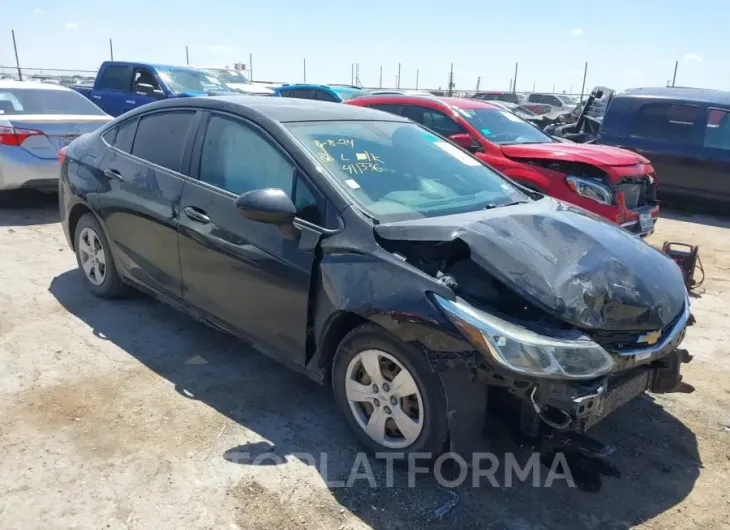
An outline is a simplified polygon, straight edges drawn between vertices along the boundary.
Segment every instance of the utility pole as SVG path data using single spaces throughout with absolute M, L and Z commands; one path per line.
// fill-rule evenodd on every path
M 401 64 L 399 61 L 398 66 L 397 84 L 396 88 L 400 89 L 401 73 Z
M 513 82 L 512 78 L 510 78 L 509 83 L 509 87 L 508 91 L 511 92 L 512 92 Z
M 356 63 L 355 66 L 355 81 L 354 85 L 359 87 L 362 86 L 359 75 L 359 63 Z
M 249 56 L 249 73 L 248 71 L 250 81 L 253 81 L 253 74 L 252 57 L 252 53 L 250 53 Z
M 454 83 L 453 76 L 453 63 L 451 63 L 450 69 L 449 80 L 449 84 L 448 91 L 450 98 L 453 94 Z
M 354 63 L 351 63 L 351 85 L 354 85 L 354 72 L 355 66 L 354 68 Z
M 672 87 L 675 87 L 676 78 L 677 74 L 678 66 L 678 61 L 679 60 L 675 61 L 675 65 L 674 72 L 672 80 Z
M 416 75 L 416 81 L 415 88 L 417 91 L 419 84 L 419 71 L 417 68 Z
M 304 58 L 303 61 L 303 82 L 306 83 L 306 58 Z
M 537 82 L 533 81 L 533 88 L 532 92 L 534 93 L 536 90 L 536 83 Z
M 113 62 L 114 58 L 112 39 L 110 37 L 109 41 L 110 53 L 110 57 Z
M 188 46 L 185 47 L 186 60 L 186 64 L 189 65 L 189 53 Z
M 582 103 L 585 89 L 586 78 L 587 76 L 588 63 L 587 60 L 584 67 L 584 73 L 581 91 L 580 103 L 581 101 Z
M 475 93 L 479 93 L 480 83 L 481 78 L 482 77 L 478 76 Z
M 19 61 L 17 46 L 14 30 L 11 30 L 13 43 L 17 69 L 18 73 L 18 80 L 22 82 L 22 73 Z
M 553 84 L 553 86 L 552 93 L 555 94 L 555 84 Z
M 380 66 L 379 84 L 379 88 L 382 88 L 382 66 Z
M 515 67 L 515 72 L 512 87 L 512 92 L 516 92 L 516 85 L 518 74 L 518 62 L 516 62 Z

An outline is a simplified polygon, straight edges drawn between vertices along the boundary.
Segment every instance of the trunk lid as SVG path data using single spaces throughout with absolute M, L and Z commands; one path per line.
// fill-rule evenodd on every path
M 513 291 L 553 316 L 584 330 L 628 331 L 632 330 L 653 331 L 665 329 L 685 307 L 686 291 L 681 271 L 672 260 L 640 239 L 586 211 L 547 197 L 534 202 L 456 215 L 396 222 L 376 226 L 375 231 L 381 237 L 391 240 L 440 242 L 460 239 L 469 246 L 471 261 Z
M 22 148 L 38 158 L 45 159 L 57 159 L 59 150 L 69 144 L 77 137 L 95 130 L 114 118 L 104 115 L 11 115 L 7 117 L 11 127 L 23 130 L 19 132 L 36 131 L 41 134 L 32 134 L 26 137 L 21 144 Z

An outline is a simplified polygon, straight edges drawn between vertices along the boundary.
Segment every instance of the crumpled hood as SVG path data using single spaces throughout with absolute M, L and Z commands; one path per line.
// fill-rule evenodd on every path
M 546 144 L 521 144 L 499 146 L 503 153 L 511 158 L 547 159 L 561 161 L 581 162 L 597 166 L 627 166 L 639 164 L 648 164 L 649 160 L 631 151 L 609 146 L 589 144 L 544 143 Z
M 588 212 L 547 197 L 538 201 L 471 213 L 382 224 L 374 229 L 384 239 L 437 242 L 461 239 L 469 246 L 471 259 L 488 273 L 531 302 L 559 319 L 584 329 L 607 330 L 656 330 L 665 328 L 684 308 L 686 290 L 680 270 L 673 261 L 640 239 Z

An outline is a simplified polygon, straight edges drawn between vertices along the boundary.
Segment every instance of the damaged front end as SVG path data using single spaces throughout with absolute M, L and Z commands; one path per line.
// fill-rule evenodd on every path
M 440 366 L 453 429 L 461 438 L 451 442 L 455 452 L 469 452 L 469 436 L 486 426 L 471 416 L 480 409 L 474 400 L 504 398 L 521 435 L 548 440 L 551 447 L 571 444 L 599 458 L 611 453 L 604 446 L 579 437 L 626 402 L 644 392 L 672 392 L 681 382 L 680 365 L 692 358 L 679 348 L 691 319 L 689 301 L 680 271 L 671 260 L 640 240 L 582 210 L 546 198 L 532 203 L 454 216 L 398 222 L 376 227 L 380 245 L 438 280 L 454 292 L 453 299 L 431 293 L 431 299 L 453 325 L 456 332 L 474 347 L 474 352 Z M 473 430 L 469 433 L 459 422 L 468 422 Z

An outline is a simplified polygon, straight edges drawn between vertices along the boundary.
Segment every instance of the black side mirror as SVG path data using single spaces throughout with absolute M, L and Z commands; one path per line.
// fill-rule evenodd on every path
M 155 89 L 153 85 L 145 83 L 137 83 L 135 86 L 135 92 L 140 94 L 159 99 L 164 97 L 164 93 L 159 89 Z
M 269 188 L 250 191 L 243 194 L 236 199 L 235 204 L 242 216 L 247 219 L 258 222 L 279 226 L 293 225 L 292 224 L 296 215 L 296 210 L 292 201 L 289 197 L 283 190 L 274 188 Z

